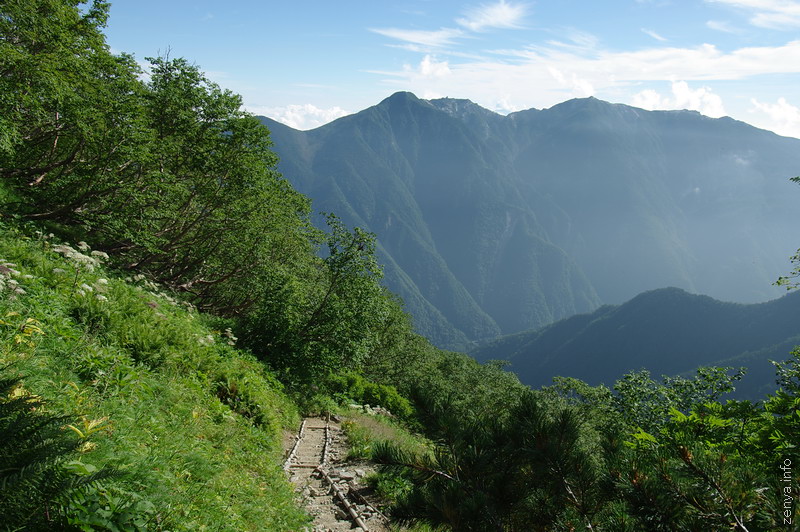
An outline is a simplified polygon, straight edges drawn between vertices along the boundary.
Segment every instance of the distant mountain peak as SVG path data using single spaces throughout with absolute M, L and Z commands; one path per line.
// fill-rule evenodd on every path
M 469 116 L 478 116 L 483 118 L 492 117 L 497 117 L 502 116 L 497 113 L 483 107 L 467 99 L 445 98 L 428 100 L 429 103 L 438 109 L 458 118 L 465 118 Z
M 404 104 L 414 102 L 423 102 L 427 103 L 426 101 L 419 98 L 411 92 L 405 91 L 398 91 L 381 101 L 378 105 L 379 106 L 400 104 Z

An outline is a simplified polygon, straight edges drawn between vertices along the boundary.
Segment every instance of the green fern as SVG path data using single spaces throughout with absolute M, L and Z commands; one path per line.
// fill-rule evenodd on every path
M 21 388 L 21 378 L 3 375 L 0 379 L 0 513 L 3 517 L 3 530 L 47 530 L 68 529 L 64 506 L 70 495 L 110 474 L 110 470 L 78 473 L 72 468 L 65 467 L 65 461 L 82 443 L 72 432 L 64 429 L 64 424 L 72 420 L 66 416 L 53 415 L 45 411 L 43 401 L 37 396 L 28 394 Z M 8 368 L 1 368 L 0 373 L 9 374 Z

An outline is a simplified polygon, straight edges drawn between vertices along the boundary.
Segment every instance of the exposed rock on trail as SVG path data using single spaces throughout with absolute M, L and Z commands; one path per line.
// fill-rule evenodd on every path
M 284 468 L 290 476 L 290 480 L 295 486 L 295 491 L 300 494 L 309 513 L 314 519 L 309 531 L 318 532 L 333 532 L 359 530 L 371 532 L 389 532 L 386 519 L 358 495 L 359 483 L 365 474 L 364 466 L 345 463 L 348 447 L 346 440 L 339 423 L 319 418 L 305 418 L 290 449 Z

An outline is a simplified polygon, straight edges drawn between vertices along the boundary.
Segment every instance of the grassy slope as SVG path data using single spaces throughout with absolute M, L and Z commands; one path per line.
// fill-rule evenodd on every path
M 43 236 L 26 235 L 0 220 L 0 264 L 9 265 L 0 294 L 0 367 L 11 364 L 10 371 L 23 375 L 25 392 L 40 395 L 53 412 L 75 414 L 75 427 L 89 437 L 78 460 L 98 467 L 109 464 L 129 474 L 108 482 L 94 496 L 95 507 L 86 511 L 97 516 L 97 508 L 134 504 L 134 510 L 147 520 L 149 529 L 190 530 L 299 530 L 306 518 L 293 501 L 292 492 L 280 467 L 280 431 L 298 421 L 297 409 L 282 391 L 281 385 L 251 356 L 227 344 L 227 337 L 205 324 L 206 318 L 173 302 L 148 283 L 115 279 L 100 266 L 91 269 L 54 251 L 55 244 Z M 13 293 L 15 282 L 24 293 Z

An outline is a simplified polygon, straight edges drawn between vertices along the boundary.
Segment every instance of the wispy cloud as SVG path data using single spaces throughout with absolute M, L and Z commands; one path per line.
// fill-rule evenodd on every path
M 567 40 L 548 40 L 546 46 L 562 49 L 570 49 L 576 53 L 589 52 L 596 50 L 599 42 L 597 37 L 594 34 L 573 28 L 562 28 L 557 32 Z M 546 47 L 532 46 L 531 50 L 546 50 Z
M 565 49 L 560 46 L 540 47 L 515 52 L 520 61 L 514 68 L 530 69 L 543 65 L 558 65 L 602 79 L 614 80 L 618 82 L 679 79 L 693 80 L 734 80 L 762 74 L 777 73 L 800 73 L 800 41 L 792 41 L 783 46 L 742 48 L 725 53 L 713 45 L 705 44 L 692 48 L 664 47 L 620 52 L 598 49 L 584 53 L 570 48 Z
M 663 42 L 667 41 L 667 39 L 656 32 L 652 30 L 644 28 L 640 30 L 647 35 L 661 42 Z
M 734 34 L 738 34 L 742 33 L 742 30 L 733 26 L 727 21 L 710 20 L 706 22 L 706 26 L 711 29 L 717 31 Z
M 455 19 L 455 23 L 461 27 L 444 27 L 437 30 L 428 30 L 393 28 L 370 28 L 370 31 L 403 42 L 399 45 L 391 45 L 418 52 L 427 52 L 433 49 L 448 47 L 454 45 L 459 38 L 467 37 L 472 34 L 494 28 L 509 29 L 517 29 L 522 28 L 521 24 L 528 11 L 527 5 L 522 3 L 512 3 L 502 0 L 492 4 L 483 4 L 477 7 L 466 10 L 463 16 Z
M 453 28 L 442 28 L 438 30 L 414 30 L 395 28 L 373 28 L 369 31 L 394 39 L 415 45 L 433 48 L 438 48 L 453 44 L 454 40 L 463 35 L 463 31 Z
M 786 30 L 800 27 L 800 2 L 795 0 L 706 0 L 707 2 L 725 5 L 749 11 L 751 12 L 750 23 L 756 26 L 771 29 L 782 29 Z
M 474 8 L 468 9 L 462 17 L 455 20 L 461 26 L 473 31 L 478 32 L 483 31 L 489 28 L 522 28 L 521 24 L 528 11 L 528 6 L 520 3 L 509 3 L 504 0 L 493 4 L 484 4 Z

